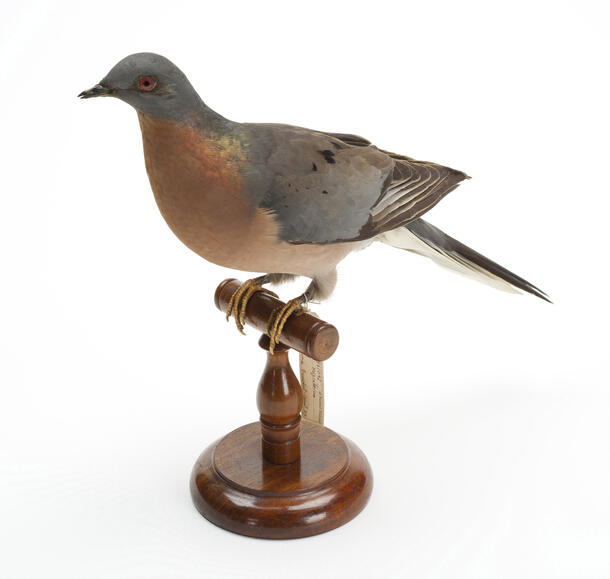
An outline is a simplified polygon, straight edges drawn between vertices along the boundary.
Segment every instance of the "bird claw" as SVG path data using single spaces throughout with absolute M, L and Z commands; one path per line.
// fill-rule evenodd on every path
M 254 278 L 243 282 L 230 298 L 226 313 L 226 321 L 233 317 L 237 328 L 240 333 L 245 335 L 244 331 L 247 305 L 254 293 L 258 291 L 266 291 L 275 297 L 279 297 L 274 292 L 265 289 L 262 284 L 265 282 L 264 278 Z M 307 310 L 307 296 L 305 294 L 289 301 L 282 306 L 275 309 L 268 320 L 267 333 L 270 339 L 269 353 L 273 354 L 276 346 L 279 342 L 285 324 L 290 316 L 301 311 Z
M 258 291 L 266 291 L 276 297 L 275 293 L 265 289 L 260 283 L 263 283 L 261 278 L 253 278 L 243 283 L 235 292 L 231 297 L 226 312 L 226 320 L 228 321 L 232 315 L 239 333 L 245 335 L 244 329 L 245 323 L 246 309 L 249 301 L 254 293 Z
M 270 341 L 269 352 L 273 354 L 275 348 L 279 342 L 285 323 L 292 314 L 297 313 L 304 310 L 303 303 L 303 296 L 291 300 L 281 307 L 273 311 L 269 319 L 267 331 Z

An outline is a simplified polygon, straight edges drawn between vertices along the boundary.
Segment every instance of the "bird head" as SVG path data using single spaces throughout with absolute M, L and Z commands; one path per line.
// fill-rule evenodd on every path
M 109 96 L 117 98 L 129 104 L 139 112 L 159 117 L 179 118 L 203 106 L 202 101 L 182 71 L 165 57 L 152 53 L 137 53 L 126 57 L 116 64 L 104 78 L 93 87 L 80 93 L 79 98 L 86 99 L 101 96 Z

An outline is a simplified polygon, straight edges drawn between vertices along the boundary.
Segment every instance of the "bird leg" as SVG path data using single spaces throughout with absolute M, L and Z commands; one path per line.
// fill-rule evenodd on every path
M 227 322 L 232 314 L 237 328 L 240 333 L 244 334 L 245 315 L 247 305 L 250 299 L 255 292 L 264 290 L 263 284 L 269 283 L 274 280 L 271 275 L 266 275 L 248 280 L 239 287 L 231 297 L 227 308 L 226 317 Z M 268 290 L 273 296 L 278 297 L 275 293 Z
M 307 309 L 307 304 L 310 300 L 307 292 L 298 297 L 290 300 L 284 305 L 273 311 L 269 319 L 267 331 L 270 341 L 269 351 L 272 355 L 276 346 L 279 342 L 285 324 L 289 317 L 294 314 L 298 314 Z
M 269 353 L 273 354 L 276 346 L 279 342 L 285 324 L 291 315 L 301 313 L 308 310 L 307 305 L 310 302 L 316 302 L 324 299 L 328 297 L 332 291 L 336 283 L 336 270 L 327 271 L 324 275 L 319 275 L 313 278 L 305 292 L 296 298 L 289 301 L 283 306 L 273 311 L 268 322 L 267 333 L 270 339 Z

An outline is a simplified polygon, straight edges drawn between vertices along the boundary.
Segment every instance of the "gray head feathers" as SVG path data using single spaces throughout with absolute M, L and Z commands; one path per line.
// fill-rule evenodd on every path
M 94 89 L 80 93 L 83 98 L 102 95 L 113 96 L 126 102 L 140 112 L 166 118 L 180 119 L 191 113 L 200 112 L 206 107 L 184 73 L 168 59 L 160 55 L 152 53 L 137 53 L 128 56 L 118 62 Z

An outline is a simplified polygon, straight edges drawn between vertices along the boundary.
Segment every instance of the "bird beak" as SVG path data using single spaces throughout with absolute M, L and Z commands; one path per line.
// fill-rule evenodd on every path
M 95 97 L 100 96 L 108 96 L 112 95 L 115 91 L 114 90 L 103 86 L 97 83 L 95 86 L 89 89 L 82 92 L 78 95 L 79 98 L 86 99 Z

